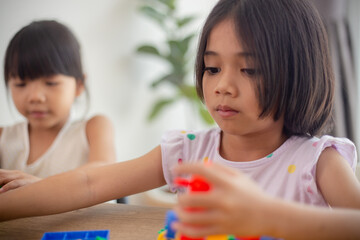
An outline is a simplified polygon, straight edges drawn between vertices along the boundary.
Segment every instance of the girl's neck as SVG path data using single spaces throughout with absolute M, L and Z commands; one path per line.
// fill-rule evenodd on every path
M 29 121 L 28 126 L 28 131 L 29 135 L 57 135 L 60 131 L 66 124 L 69 120 L 70 116 L 68 116 L 56 122 L 49 126 L 39 125 L 34 124 L 32 125 Z
M 40 137 L 53 136 L 57 136 L 57 135 L 60 131 L 62 128 L 62 127 L 44 128 L 33 127 L 29 125 L 28 128 L 28 133 L 30 137 L 33 136 Z
M 65 125 L 66 121 L 65 122 L 61 122 L 51 127 L 46 127 L 34 126 L 28 125 L 29 141 L 29 154 L 27 162 L 28 165 L 33 163 L 46 153 L 57 137 L 61 130 Z
M 222 157 L 230 161 L 242 162 L 253 161 L 267 156 L 273 152 L 281 146 L 288 138 L 284 133 L 280 132 L 278 134 L 274 134 L 274 132 L 268 133 L 264 133 L 259 135 L 241 136 L 233 135 L 225 133 L 222 130 L 221 135 L 221 140 L 219 152 Z

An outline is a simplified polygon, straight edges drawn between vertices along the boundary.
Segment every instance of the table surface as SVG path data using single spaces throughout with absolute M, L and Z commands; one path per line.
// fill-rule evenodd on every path
M 105 203 L 91 207 L 65 213 L 46 216 L 25 218 L 2 222 L 0 222 L 0 239 L 20 240 L 40 240 L 45 232 L 62 231 L 78 231 L 101 230 L 110 230 L 110 240 L 156 240 L 158 235 L 158 231 L 164 228 L 165 215 L 168 208 L 141 206 L 122 204 Z

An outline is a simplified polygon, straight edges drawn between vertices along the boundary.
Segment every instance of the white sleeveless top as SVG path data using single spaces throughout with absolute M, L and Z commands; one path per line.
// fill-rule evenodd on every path
M 0 138 L 0 169 L 19 170 L 32 175 L 43 178 L 70 170 L 74 169 L 86 163 L 88 159 L 89 147 L 86 134 L 86 120 L 78 121 L 72 121 L 70 117 L 67 122 L 60 131 L 52 144 L 43 155 L 31 164 L 27 164 L 29 153 L 29 145 L 28 124 L 27 122 L 23 122 L 3 128 Z

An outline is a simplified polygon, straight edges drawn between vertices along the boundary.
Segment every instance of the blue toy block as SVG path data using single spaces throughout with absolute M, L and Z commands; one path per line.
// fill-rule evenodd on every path
M 58 232 L 45 232 L 41 240 L 108 240 L 109 238 L 109 230 L 96 230 L 92 231 L 78 231 Z
M 171 223 L 174 222 L 178 221 L 178 219 L 174 211 L 170 210 L 171 211 L 167 211 L 166 218 L 166 226 L 165 224 L 166 232 L 166 238 L 169 239 L 174 239 L 175 237 L 176 232 L 171 228 Z

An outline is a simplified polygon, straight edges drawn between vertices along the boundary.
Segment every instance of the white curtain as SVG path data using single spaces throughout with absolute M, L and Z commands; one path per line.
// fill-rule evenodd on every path
M 357 42 L 353 43 L 353 31 L 351 31 L 349 20 L 350 1 L 346 0 L 313 0 L 323 18 L 328 34 L 329 40 L 329 44 L 332 60 L 335 77 L 335 88 L 334 119 L 335 126 L 332 134 L 341 137 L 346 137 L 355 142 L 357 133 L 356 127 L 357 111 L 357 80 L 355 68 L 354 44 L 360 44 Z

